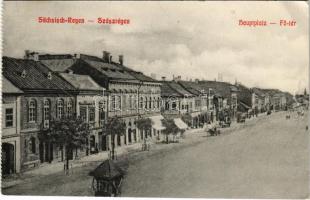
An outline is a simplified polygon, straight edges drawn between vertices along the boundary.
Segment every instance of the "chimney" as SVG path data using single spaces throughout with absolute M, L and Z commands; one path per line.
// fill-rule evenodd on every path
M 120 65 L 123 65 L 124 57 L 123 55 L 119 55 L 119 61 Z
M 112 56 L 110 56 L 109 59 L 109 63 L 113 62 L 112 61 Z
M 166 77 L 164 75 L 162 78 L 162 81 L 166 81 Z
M 107 51 L 103 51 L 103 58 L 105 62 L 109 63 L 110 59 L 110 52 Z
M 74 59 L 80 59 L 80 54 L 74 54 Z
M 32 51 L 28 50 L 25 50 L 25 54 L 24 59 L 32 60 L 37 61 L 39 61 L 39 53 L 37 52 Z
M 195 83 L 199 83 L 199 79 L 195 79 Z

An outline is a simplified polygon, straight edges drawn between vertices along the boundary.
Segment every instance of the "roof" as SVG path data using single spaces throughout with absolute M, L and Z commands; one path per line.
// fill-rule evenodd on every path
M 7 57 L 3 57 L 3 76 L 13 83 L 14 85 L 22 90 L 60 90 L 64 91 L 69 90 L 75 90 L 75 88 L 56 73 L 54 73 L 49 69 L 41 63 L 37 61 L 24 59 L 19 59 Z M 50 80 L 48 77 L 51 73 L 52 77 Z M 24 78 L 21 74 L 25 73 Z
M 84 54 L 80 54 L 79 57 L 68 54 L 58 54 L 54 55 L 46 54 L 44 55 L 40 55 L 39 58 L 41 62 L 54 71 L 61 72 L 66 72 L 72 66 L 76 63 L 78 59 L 84 61 L 84 64 L 86 64 L 90 67 L 94 68 L 109 78 L 113 80 L 121 80 L 119 79 L 127 80 L 131 80 L 138 81 L 136 80 L 147 82 L 157 82 L 157 81 L 145 75 L 141 72 L 136 71 L 130 68 L 115 62 L 108 63 L 104 61 L 104 59 L 94 56 Z
M 203 87 L 200 86 L 202 85 L 197 84 L 199 83 L 188 81 L 178 81 L 178 83 L 182 85 L 187 90 L 191 93 L 195 95 L 200 95 L 200 94 L 204 92 L 202 91 L 206 92 Z
M 112 161 L 113 160 L 107 159 L 109 160 L 106 160 L 102 163 L 99 166 L 89 173 L 90 176 L 94 176 L 95 178 L 100 179 L 111 180 L 111 179 L 119 177 L 124 175 L 125 174 L 123 170 Z
M 227 98 L 230 98 L 231 94 L 231 92 L 236 90 L 230 83 L 214 81 L 199 81 L 199 84 L 206 90 L 212 89 L 215 94 L 215 95 L 220 96 Z
M 90 76 L 86 75 L 81 75 L 65 73 L 60 73 L 61 76 L 72 85 L 77 89 L 82 90 L 100 90 L 100 91 L 104 90 L 104 88 L 98 85 Z
M 83 59 L 83 61 L 87 63 L 90 66 L 96 69 L 111 79 L 119 79 L 132 80 L 136 80 L 136 78 L 126 71 L 119 68 L 115 65 L 108 63 L 86 59 Z
M 165 81 L 160 82 L 162 83 L 161 86 L 161 96 L 164 97 L 183 97 L 183 96 L 171 87 L 170 88 L 169 82 Z
M 4 77 L 2 77 L 2 93 L 15 94 L 21 94 L 24 92 L 22 91 L 11 83 L 11 82 Z
M 152 78 L 145 75 L 141 72 L 132 71 L 128 71 L 130 72 L 128 73 L 137 79 L 144 82 L 158 82 L 158 81 Z
M 58 72 L 64 72 L 70 68 L 76 61 L 75 59 L 71 58 L 65 58 L 61 59 L 57 58 L 56 59 L 40 60 L 41 62 L 42 63 L 52 70 Z
M 190 97 L 194 95 L 192 94 L 185 89 L 178 83 L 174 81 L 170 81 L 172 82 L 168 82 L 169 86 L 183 96 Z
M 259 88 L 252 88 L 253 93 L 257 94 L 257 95 L 262 97 L 265 96 L 265 92 L 263 91 Z

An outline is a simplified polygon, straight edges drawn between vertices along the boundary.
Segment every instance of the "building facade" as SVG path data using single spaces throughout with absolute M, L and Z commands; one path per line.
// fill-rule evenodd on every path
M 74 87 L 37 61 L 25 59 L 18 59 L 6 57 L 3 57 L 3 76 L 21 90 L 24 92 L 20 99 L 20 156 L 21 170 L 26 170 L 29 168 L 35 167 L 44 162 L 60 161 L 63 160 L 63 149 L 53 144 L 43 142 L 39 137 L 41 131 L 49 126 L 49 121 L 53 118 L 61 118 L 63 115 L 73 113 L 75 106 L 75 98 Z
M 70 55 L 39 55 L 39 60 L 52 70 L 60 72 L 73 72 L 74 74 L 89 75 L 97 84 L 106 89 L 107 99 L 107 117 L 119 116 L 126 124 L 126 133 L 122 136 L 117 136 L 115 140 L 116 147 L 120 146 L 127 145 L 141 141 L 146 135 L 137 129 L 136 122 L 139 118 L 151 118 L 154 116 L 159 116 L 161 104 L 160 97 L 160 83 L 140 72 L 135 71 L 129 68 L 124 65 L 124 56 L 120 55 L 119 58 L 119 62 L 114 62 L 109 52 L 103 51 L 102 57 L 98 57 L 84 54 Z M 108 139 L 109 147 L 111 146 L 111 139 L 108 135 L 107 139 L 104 132 L 101 141 L 107 141 Z M 156 135 L 152 131 L 151 136 Z
M 1 158 L 2 174 L 3 176 L 14 173 L 19 173 L 21 168 L 20 157 L 21 159 L 20 138 L 20 123 L 21 97 L 23 93 L 20 89 L 13 85 L 13 84 L 3 76 L 2 81 L 3 88 L 2 86 L 2 132 L 1 136 L 2 150 Z

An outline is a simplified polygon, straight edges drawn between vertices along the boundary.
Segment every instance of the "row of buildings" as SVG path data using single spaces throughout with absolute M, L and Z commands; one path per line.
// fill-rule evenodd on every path
M 183 81 L 179 75 L 168 81 L 163 76 L 161 80 L 156 80 L 140 72 L 124 66 L 124 56 L 120 55 L 117 62 L 113 60 L 109 52 L 103 50 L 102 57 L 80 54 L 40 54 L 36 52 L 26 51 L 23 59 L 7 57 L 3 57 L 2 80 L 2 174 L 17 173 L 38 166 L 43 163 L 60 162 L 65 159 L 64 147 L 41 139 L 38 134 L 48 128 L 51 119 L 74 115 L 81 116 L 91 127 L 91 136 L 87 139 L 85 148 L 77 149 L 69 155 L 73 160 L 99 151 L 108 151 L 111 144 L 111 138 L 104 133 L 104 124 L 109 117 L 118 116 L 122 118 L 126 125 L 126 134 L 115 137 L 115 145 L 120 146 L 129 145 L 133 143 L 140 142 L 146 137 L 153 137 L 161 135 L 161 131 L 165 129 L 160 120 L 164 118 L 173 118 L 176 125 L 181 129 L 201 127 L 204 122 L 222 120 L 224 115 L 234 119 L 238 112 L 263 112 L 271 109 L 275 110 L 286 109 L 291 96 L 278 90 L 270 90 L 255 88 L 250 89 L 238 83 L 232 84 L 224 82 L 195 80 L 191 81 Z M 150 118 L 152 122 L 152 130 L 149 134 L 138 129 L 136 123 L 139 118 Z M 190 121 L 182 121 L 184 116 L 189 116 Z

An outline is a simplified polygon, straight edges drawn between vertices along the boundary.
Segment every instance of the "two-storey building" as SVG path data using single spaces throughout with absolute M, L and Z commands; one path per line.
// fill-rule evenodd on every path
M 21 95 L 23 95 L 23 92 L 4 77 L 2 77 L 2 127 L 1 140 L 2 152 L 1 156 L 2 162 L 1 161 L 2 171 L 2 175 L 6 176 L 4 175 L 15 173 L 19 173 L 21 167 L 20 158 L 21 154 L 20 145 L 20 125 L 21 103 Z
M 32 167 L 37 166 L 41 163 L 46 162 L 50 162 L 63 159 L 63 148 L 52 143 L 45 143 L 39 139 L 39 133 L 45 128 L 49 126 L 50 119 L 55 118 L 60 118 L 65 115 L 74 113 L 75 103 L 75 88 L 61 77 L 47 68 L 39 62 L 36 56 L 25 59 L 19 59 L 7 57 L 3 57 L 3 77 L 9 80 L 16 87 L 23 91 L 23 93 L 20 99 L 20 111 L 15 111 L 20 114 L 20 156 L 21 170 L 25 170 Z
M 158 127 L 158 116 L 160 119 L 160 109 L 161 105 L 160 96 L 160 83 L 140 72 L 130 69 L 124 65 L 124 55 L 119 55 L 119 62 L 114 62 L 109 52 L 103 51 L 102 57 L 81 54 L 69 55 L 71 54 L 59 55 L 39 55 L 39 60 L 51 69 L 51 70 L 61 72 L 67 72 L 71 71 L 75 74 L 85 75 L 89 75 L 97 84 L 106 89 L 108 97 L 107 101 L 108 117 L 118 116 L 126 123 L 126 133 L 122 136 L 118 135 L 115 139 L 115 144 L 118 146 L 126 145 L 138 142 L 146 136 L 146 132 L 142 134 L 137 128 L 136 121 L 140 118 L 150 117 L 154 122 L 154 127 Z M 156 133 L 151 133 L 150 136 L 154 135 Z M 106 138 L 102 138 L 103 142 Z
M 207 90 L 201 86 L 198 82 L 198 79 L 194 81 L 186 81 L 182 80 L 178 81 L 179 84 L 192 94 L 194 95 L 195 104 L 195 108 L 194 112 L 191 113 L 192 121 L 192 127 L 198 127 L 202 125 L 209 120 L 210 120 L 210 116 L 208 114 L 208 109 L 209 105 L 208 94 Z
M 90 76 L 86 75 L 79 75 L 71 73 L 60 73 L 61 76 L 68 82 L 75 87 L 77 91 L 76 102 L 76 114 L 80 117 L 86 122 L 90 125 L 91 132 L 89 137 L 86 143 L 86 147 L 85 151 L 80 149 L 76 149 L 75 155 L 80 156 L 84 154 L 87 155 L 91 154 L 96 153 L 101 150 L 105 152 L 108 148 L 108 143 L 107 136 L 103 134 L 104 123 L 106 122 L 107 114 L 107 96 L 104 88 L 98 85 Z

